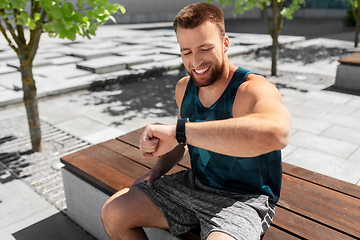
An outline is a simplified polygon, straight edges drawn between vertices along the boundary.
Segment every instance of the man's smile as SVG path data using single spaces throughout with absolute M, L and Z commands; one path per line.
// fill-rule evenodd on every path
M 198 74 L 202 74 L 209 70 L 210 67 L 205 67 L 207 68 L 197 69 L 199 70 L 194 69 L 194 71 Z

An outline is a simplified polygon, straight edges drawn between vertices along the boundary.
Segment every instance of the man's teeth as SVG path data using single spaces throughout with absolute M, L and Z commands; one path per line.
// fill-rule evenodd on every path
M 196 73 L 201 74 L 205 72 L 210 68 L 208 67 L 200 70 L 195 70 Z

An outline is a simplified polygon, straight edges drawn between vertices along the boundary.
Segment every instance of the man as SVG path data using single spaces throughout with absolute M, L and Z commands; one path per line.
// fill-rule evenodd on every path
M 189 76 L 182 78 L 176 85 L 176 101 L 179 108 L 178 121 L 177 125 L 148 125 L 140 139 L 140 149 L 144 152 L 143 158 L 159 157 L 156 164 L 149 173 L 139 179 L 129 188 L 119 191 L 106 202 L 103 208 L 102 215 L 104 226 L 111 239 L 147 239 L 141 227 L 145 226 L 169 229 L 173 235 L 178 235 L 200 226 L 202 239 L 258 239 L 268 229 L 273 217 L 275 204 L 279 198 L 281 183 L 281 149 L 287 144 L 290 126 L 290 115 L 282 104 L 279 91 L 262 76 L 242 68 L 238 68 L 230 63 L 226 53 L 229 48 L 229 39 L 225 34 L 222 10 L 214 5 L 201 2 L 184 8 L 175 18 L 174 27 L 181 52 L 182 59 Z M 187 144 L 193 169 L 162 177 L 166 173 L 181 160 Z

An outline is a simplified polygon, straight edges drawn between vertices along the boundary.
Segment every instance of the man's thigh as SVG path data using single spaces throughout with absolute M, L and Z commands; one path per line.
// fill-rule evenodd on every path
M 227 234 L 222 232 L 216 231 L 213 232 L 208 236 L 206 240 L 234 240 L 236 239 Z
M 132 228 L 145 226 L 150 227 L 155 227 L 167 229 L 169 228 L 166 220 L 163 214 L 159 209 L 142 191 L 137 188 L 132 186 L 132 187 L 121 190 L 110 197 L 104 205 L 104 208 L 108 207 L 111 209 L 113 217 L 118 217 L 121 222 L 127 221 L 125 224 Z

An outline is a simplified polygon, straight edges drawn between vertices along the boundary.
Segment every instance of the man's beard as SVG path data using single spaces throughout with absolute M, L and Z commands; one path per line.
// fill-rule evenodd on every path
M 204 82 L 200 81 L 195 77 L 193 72 L 190 70 L 188 70 L 188 72 L 193 81 L 198 88 L 202 87 L 206 87 L 211 85 L 220 79 L 225 68 L 224 58 L 223 57 L 221 64 L 215 65 L 215 66 L 210 68 L 211 73 L 209 78 Z

